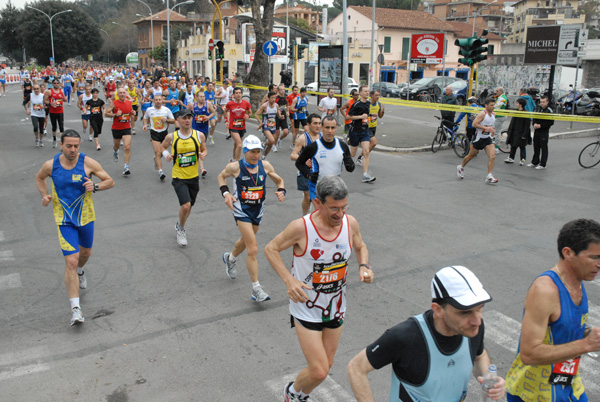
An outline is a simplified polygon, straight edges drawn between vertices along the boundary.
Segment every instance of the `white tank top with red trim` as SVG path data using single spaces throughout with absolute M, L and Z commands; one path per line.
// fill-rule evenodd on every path
M 346 289 L 347 265 L 352 251 L 350 239 L 348 219 L 345 214 L 340 230 L 334 239 L 328 240 L 320 236 L 312 220 L 313 213 L 303 217 L 306 234 L 306 247 L 302 255 L 293 254 L 292 276 L 312 287 L 312 289 L 303 289 L 309 300 L 304 303 L 296 303 L 290 300 L 290 314 L 298 319 L 315 323 L 323 323 L 343 319 L 346 308 Z

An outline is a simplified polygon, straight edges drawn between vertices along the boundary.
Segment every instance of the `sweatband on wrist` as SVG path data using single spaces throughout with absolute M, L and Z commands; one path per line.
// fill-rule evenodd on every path
M 170 155 L 168 151 L 166 150 L 164 150 L 162 154 L 165 158 L 166 159 L 168 155 Z
M 222 185 L 224 186 L 220 186 L 220 191 L 221 191 L 223 198 L 227 192 L 228 193 L 229 193 L 229 189 L 227 185 Z

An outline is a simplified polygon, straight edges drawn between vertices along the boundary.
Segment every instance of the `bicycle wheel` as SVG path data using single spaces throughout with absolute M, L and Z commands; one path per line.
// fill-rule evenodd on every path
M 436 134 L 432 143 L 431 149 L 433 153 L 437 152 L 441 147 L 445 140 L 445 133 L 442 127 L 438 127 Z
M 457 134 L 454 141 L 454 151 L 457 156 L 461 158 L 463 158 L 468 154 L 470 147 L 470 143 L 468 139 L 465 134 Z
M 579 155 L 578 161 L 581 167 L 586 168 L 590 168 L 596 166 L 600 161 L 600 141 L 596 141 L 598 142 L 591 143 L 585 146 L 582 150 Z
M 508 134 L 506 130 L 504 132 L 503 130 L 497 140 L 496 144 L 499 150 L 503 153 L 509 153 L 510 151 L 510 146 L 506 141 L 508 137 Z

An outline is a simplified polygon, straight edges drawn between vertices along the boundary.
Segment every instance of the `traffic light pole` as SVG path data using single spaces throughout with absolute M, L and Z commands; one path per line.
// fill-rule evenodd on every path
M 294 47 L 294 81 L 293 85 L 297 85 L 297 58 L 298 54 L 297 49 L 298 51 L 298 47 L 296 44 Z

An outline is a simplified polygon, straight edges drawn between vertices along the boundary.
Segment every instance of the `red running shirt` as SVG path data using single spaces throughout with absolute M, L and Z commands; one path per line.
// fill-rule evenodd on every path
M 227 103 L 226 107 L 230 114 L 229 117 L 229 129 L 236 130 L 245 130 L 246 128 L 245 124 L 246 120 L 245 120 L 244 116 L 247 110 L 251 110 L 251 106 L 249 102 L 243 99 L 240 103 L 236 103 L 235 101 L 231 101 Z
M 112 129 L 117 130 L 131 129 L 131 119 L 134 118 L 131 114 L 132 112 L 132 105 L 130 101 L 115 100 L 113 103 L 114 105 L 113 113 L 117 114 L 120 109 L 123 113 L 119 116 L 114 116 L 113 120 Z

